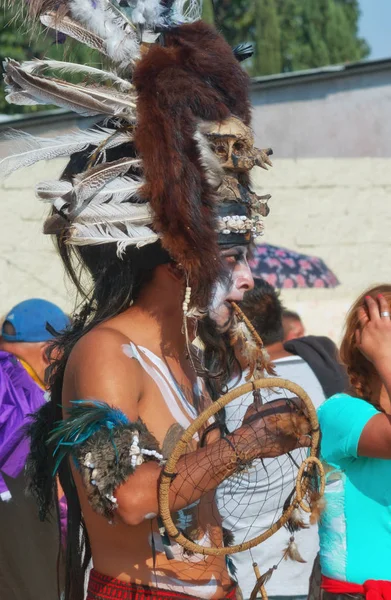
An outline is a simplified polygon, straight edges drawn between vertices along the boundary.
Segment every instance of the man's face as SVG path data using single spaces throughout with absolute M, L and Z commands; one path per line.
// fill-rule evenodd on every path
M 247 246 L 232 246 L 234 247 L 222 250 L 221 254 L 224 264 L 224 272 L 222 276 L 215 285 L 212 295 L 211 303 L 209 309 L 209 316 L 217 325 L 220 331 L 226 331 L 230 326 L 233 314 L 233 310 L 231 302 L 241 302 L 246 291 L 253 289 L 254 283 L 250 268 L 247 261 L 247 256 L 248 250 Z

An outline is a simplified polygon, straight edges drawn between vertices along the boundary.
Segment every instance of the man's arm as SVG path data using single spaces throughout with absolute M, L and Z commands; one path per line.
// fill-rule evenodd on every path
M 240 463 L 250 461 L 258 457 L 262 458 L 279 456 L 301 445 L 308 445 L 309 423 L 294 404 L 288 406 L 285 400 L 279 400 L 262 407 L 247 418 L 245 424 L 224 439 L 220 439 L 180 458 L 177 465 L 177 474 L 171 485 L 170 494 L 171 510 L 176 511 L 199 499 L 202 495 L 213 489 L 227 477 L 237 470 Z M 144 372 L 136 360 L 130 359 L 122 352 L 123 338 L 116 332 L 109 334 L 101 330 L 81 341 L 73 352 L 68 365 L 64 385 L 64 408 L 74 399 L 97 399 L 122 410 L 131 421 L 135 422 L 139 418 L 138 405 L 143 395 Z M 130 525 L 136 525 L 142 522 L 148 514 L 157 514 L 159 509 L 158 500 L 158 489 L 162 468 L 156 461 L 141 464 L 115 492 L 118 503 L 117 513 L 124 522 Z M 154 433 L 150 424 L 150 433 Z
M 206 493 L 214 489 L 225 479 L 234 473 L 241 464 L 245 464 L 257 458 L 272 458 L 286 453 L 300 446 L 308 446 L 310 429 L 308 420 L 302 415 L 298 414 L 295 408 L 288 406 L 285 400 L 278 400 L 261 407 L 255 419 L 249 424 L 244 425 L 229 435 L 193 452 L 186 454 L 179 459 L 176 469 L 177 473 L 170 487 L 170 509 L 175 512 L 194 502 Z M 119 506 L 118 513 L 127 524 L 136 525 L 143 521 L 147 513 L 158 514 L 158 490 L 161 468 L 154 462 L 140 467 L 116 493 Z

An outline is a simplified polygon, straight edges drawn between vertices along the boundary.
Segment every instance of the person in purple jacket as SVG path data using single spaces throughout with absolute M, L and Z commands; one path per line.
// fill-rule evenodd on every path
M 47 348 L 54 336 L 68 326 L 69 320 L 62 310 L 52 303 L 41 299 L 29 299 L 13 307 L 6 316 L 2 325 L 0 341 L 0 553 L 0 566 L 1 596 L 10 600 L 37 600 L 53 600 L 58 596 L 55 572 L 50 567 L 57 562 L 58 540 L 56 523 L 40 523 L 35 502 L 25 494 L 26 481 L 24 469 L 30 449 L 25 427 L 29 424 L 31 414 L 36 412 L 45 402 L 45 371 L 48 365 Z

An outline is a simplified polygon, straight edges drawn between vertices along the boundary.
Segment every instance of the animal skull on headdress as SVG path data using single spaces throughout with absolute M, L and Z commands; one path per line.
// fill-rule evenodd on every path
M 247 206 L 249 211 L 254 215 L 267 216 L 269 212 L 268 202 L 270 195 L 259 196 L 249 189 L 249 173 L 255 165 L 267 169 L 266 165 L 273 166 L 268 156 L 272 154 L 272 149 L 260 150 L 254 147 L 254 136 L 252 130 L 236 117 L 233 116 L 220 123 L 214 122 L 210 123 L 205 122 L 200 126 L 200 130 L 207 140 L 210 148 L 223 171 L 223 175 L 216 190 L 220 202 L 236 202 Z
M 219 160 L 223 169 L 237 173 L 242 173 L 250 171 L 255 165 L 267 169 L 266 165 L 273 166 L 269 158 L 272 153 L 271 148 L 261 150 L 254 147 L 254 136 L 252 130 L 239 119 L 235 117 L 232 117 L 220 123 L 205 123 L 202 128 L 202 133 L 206 136 L 213 151 Z

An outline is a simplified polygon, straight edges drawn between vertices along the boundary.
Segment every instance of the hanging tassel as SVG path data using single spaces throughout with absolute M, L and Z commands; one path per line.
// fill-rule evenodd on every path
M 310 497 L 310 503 L 311 511 L 310 520 L 311 526 L 319 522 L 322 513 L 325 507 L 325 500 L 324 496 L 317 491 L 312 491 Z
M 232 556 L 228 555 L 226 555 L 225 560 L 227 568 L 230 574 L 233 578 L 236 578 L 237 572 L 237 568 L 232 558 Z
M 283 552 L 285 561 L 289 559 L 288 558 L 294 561 L 301 563 L 305 563 L 308 562 L 304 560 L 300 554 L 296 543 L 295 540 L 294 536 L 290 536 L 289 543 L 287 547 Z
M 231 334 L 231 344 L 240 343 L 241 345 L 240 351 L 248 363 L 249 369 L 249 373 L 246 378 L 248 381 L 252 377 L 259 378 L 264 377 L 264 370 L 271 376 L 276 374 L 268 353 L 264 346 L 263 341 L 247 317 L 236 303 L 231 302 L 236 314 L 236 322 L 233 326 Z

